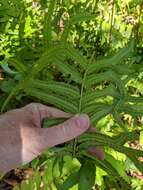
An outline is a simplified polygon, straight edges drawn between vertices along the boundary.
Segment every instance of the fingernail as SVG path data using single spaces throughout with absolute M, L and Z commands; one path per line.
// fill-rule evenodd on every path
M 86 114 L 78 114 L 74 117 L 77 117 L 77 121 L 76 119 L 77 124 L 79 127 L 83 127 L 87 129 L 88 129 L 90 125 L 90 121 L 88 115 Z

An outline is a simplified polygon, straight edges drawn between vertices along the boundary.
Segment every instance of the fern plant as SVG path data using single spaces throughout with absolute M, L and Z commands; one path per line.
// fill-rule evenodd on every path
M 56 6 L 56 1 L 49 1 L 48 6 L 46 5 L 45 9 L 48 7 L 48 12 L 45 11 L 43 33 L 43 40 L 44 52 L 41 56 L 30 68 L 18 60 L 13 58 L 7 62 L 15 68 L 17 74 L 21 77 L 16 87 L 11 92 L 5 101 L 2 107 L 2 112 L 5 108 L 12 97 L 20 94 L 46 104 L 54 106 L 64 111 L 75 114 L 84 113 L 88 114 L 90 118 L 92 126 L 99 128 L 98 127 L 98 122 L 107 116 L 113 117 L 117 124 L 118 134 L 111 136 L 100 131 L 94 134 L 90 133 L 83 134 L 81 137 L 60 147 L 51 149 L 49 152 L 54 155 L 51 172 L 53 172 L 53 168 L 59 163 L 59 169 L 62 174 L 63 162 L 64 155 L 70 155 L 70 158 L 76 158 L 80 163 L 78 170 L 70 172 L 63 182 L 53 179 L 55 185 L 58 190 L 67 190 L 77 184 L 79 190 L 90 190 L 95 184 L 96 177 L 95 175 L 100 168 L 108 174 L 104 179 L 107 188 L 126 189 L 131 189 L 130 185 L 130 181 L 124 169 L 117 159 L 111 155 L 108 149 L 123 154 L 133 162 L 137 169 L 143 172 L 143 166 L 138 158 L 143 156 L 143 152 L 138 150 L 133 149 L 127 146 L 128 141 L 138 140 L 140 135 L 140 131 L 131 131 L 125 124 L 122 119 L 122 114 L 125 113 L 132 115 L 132 117 L 141 116 L 143 115 L 143 97 L 135 97 L 127 91 L 128 82 L 140 72 L 142 65 L 131 64 L 129 59 L 134 50 L 134 40 L 130 41 L 127 46 L 119 50 L 118 52 L 111 56 L 98 59 L 95 59 L 94 52 L 91 58 L 82 54 L 81 52 L 68 42 L 68 38 L 72 25 L 84 21 L 84 22 L 95 18 L 95 14 L 88 14 L 85 16 L 84 12 L 80 12 L 70 17 L 58 42 L 52 42 L 52 29 L 53 13 Z M 104 147 L 105 151 L 105 159 L 101 161 L 97 159 L 94 155 L 88 153 L 87 149 L 91 147 Z M 44 128 L 64 121 L 64 117 L 63 120 L 49 120 L 44 123 Z M 40 76 L 43 71 L 48 73 L 52 73 L 52 80 L 43 80 Z M 3 64 L 3 68 L 7 71 L 11 71 Z M 107 183 L 107 181 L 111 182 L 112 186 Z M 29 186 L 33 187 L 31 181 Z
M 133 50 L 133 42 L 129 42 L 128 46 L 118 51 L 114 56 L 98 60 L 90 59 L 90 60 L 83 56 L 79 51 L 75 49 L 67 43 L 62 43 L 50 48 L 37 62 L 33 67 L 30 74 L 27 75 L 25 66 L 21 63 L 15 62 L 15 68 L 19 71 L 23 72 L 24 79 L 20 81 L 16 88 L 13 90 L 4 104 L 5 107 L 6 104 L 15 93 L 24 92 L 28 96 L 34 97 L 38 100 L 56 107 L 60 109 L 74 114 L 81 113 L 85 113 L 89 115 L 93 126 L 97 124 L 99 120 L 108 115 L 108 114 L 112 115 L 121 128 L 121 132 L 119 135 L 111 137 L 105 134 L 100 133 L 92 134 L 84 134 L 79 139 L 74 141 L 74 147 L 71 151 L 70 147 L 67 151 L 68 152 L 72 151 L 72 154 L 80 160 L 81 159 L 82 166 L 78 172 L 82 174 L 81 180 L 77 180 L 75 183 L 79 183 L 79 189 L 87 189 L 91 189 L 95 180 L 93 176 L 95 171 L 95 165 L 106 171 L 110 176 L 114 177 L 114 182 L 119 189 L 120 187 L 130 189 L 129 185 L 118 172 L 114 165 L 105 158 L 105 160 L 101 161 L 86 152 L 87 148 L 92 147 L 108 147 L 124 154 L 130 159 L 141 172 L 143 172 L 143 166 L 138 160 L 138 158 L 143 156 L 143 152 L 124 146 L 125 143 L 139 138 L 139 133 L 135 131 L 133 132 L 129 132 L 127 126 L 126 128 L 120 116 L 121 113 L 128 113 L 134 116 L 143 116 L 143 106 L 135 103 L 142 102 L 143 98 L 139 97 L 139 98 L 129 95 L 126 89 L 126 84 L 134 71 L 133 67 L 125 63 L 124 60 L 129 57 L 130 54 Z M 37 79 L 38 74 L 45 68 L 52 68 L 58 72 L 62 77 L 62 82 L 54 80 L 50 81 L 45 81 Z M 93 177 L 88 182 L 87 186 L 84 188 L 81 182 L 84 178 L 88 181 L 85 171 L 90 173 L 87 174 Z M 64 187 L 66 182 L 59 188 L 64 189 L 69 189 Z M 120 176 L 120 185 L 118 185 L 117 181 Z M 124 79 L 122 77 L 126 75 Z

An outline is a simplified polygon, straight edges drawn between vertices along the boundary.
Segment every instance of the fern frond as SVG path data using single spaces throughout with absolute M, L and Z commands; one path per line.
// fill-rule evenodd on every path
M 128 156 L 129 159 L 132 160 L 136 167 L 143 173 L 143 165 L 140 161 L 139 163 L 138 157 L 143 157 L 143 151 L 130 148 L 126 147 L 122 147 L 117 145 L 112 145 L 112 148 L 117 151 L 122 153 Z
M 45 102 L 46 103 L 53 104 L 54 106 L 66 111 L 72 113 L 78 113 L 78 111 L 77 106 L 76 106 L 72 103 L 68 101 L 64 100 L 59 96 L 58 96 L 55 94 L 49 94 L 37 89 L 36 89 L 28 88 L 30 89 L 26 89 L 26 93 L 31 96 L 39 99 Z
M 83 69 L 85 70 L 87 66 L 88 61 L 89 62 L 81 53 L 78 49 L 76 49 L 70 45 L 66 43 L 64 44 L 64 48 L 66 52 L 67 58 L 69 58 L 73 60 L 78 63 L 78 67 L 79 66 Z
M 138 140 L 139 138 L 139 133 L 136 131 L 132 131 L 134 132 L 123 132 L 118 135 L 116 135 L 112 137 L 108 136 L 108 135 L 97 132 L 95 133 L 87 133 L 80 136 L 79 142 L 90 141 L 94 141 L 102 143 L 104 143 L 104 145 L 112 145 L 112 144 L 116 145 L 120 145 L 120 146 L 125 144 L 127 142 L 134 140 Z
M 7 105 L 13 96 L 14 96 L 22 90 L 26 88 L 27 85 L 30 80 L 30 79 L 28 76 L 26 79 L 21 81 L 16 85 L 14 89 L 12 89 L 12 90 L 4 102 L 1 108 L 1 112 L 3 112 L 5 109 Z
M 139 134 L 137 131 L 134 131 L 130 132 L 126 132 L 120 133 L 120 134 L 113 137 L 112 138 L 114 139 L 116 144 L 120 145 L 124 145 L 126 142 L 131 141 L 138 140 L 140 135 Z
M 134 71 L 132 67 L 131 69 L 131 66 L 126 64 L 114 65 L 111 64 L 110 69 L 114 69 L 112 70 L 118 74 L 123 75 L 129 75 L 133 73 Z
M 133 96 L 129 96 L 127 97 L 126 98 L 126 102 L 138 103 L 142 103 L 143 101 L 143 97 L 137 97 Z
M 119 94 L 116 89 L 113 85 L 111 85 L 101 90 L 95 90 L 91 92 L 88 92 L 88 91 L 84 93 L 82 100 L 82 103 L 83 105 L 90 104 L 88 103 L 96 99 L 97 98 L 108 96 L 110 96 L 114 97 L 119 98 L 120 95 Z
M 112 112 L 112 114 L 115 120 L 123 130 L 127 132 L 128 130 L 128 129 L 124 124 L 120 116 L 120 113 L 117 112 L 115 108 L 114 109 Z
M 88 154 L 85 152 L 84 152 L 81 154 L 85 157 L 90 159 L 90 161 L 94 161 L 96 165 L 97 166 L 101 168 L 108 173 L 109 176 L 110 174 L 111 179 L 113 175 L 115 177 L 112 179 L 116 181 L 116 177 L 118 180 L 120 177 L 120 184 L 122 187 L 120 188 L 126 188 L 124 189 L 130 190 L 130 186 L 128 184 L 124 179 L 125 178 L 121 178 L 123 177 L 119 175 L 116 169 L 117 168 L 115 168 L 110 164 L 112 163 L 109 163 L 106 159 L 102 160 L 102 161 L 93 156 Z M 120 189 L 119 185 L 118 188 Z
M 27 70 L 26 66 L 21 62 L 18 60 L 13 58 L 12 57 L 9 61 L 10 64 L 15 67 L 16 70 L 20 72 L 25 73 Z
M 141 105 L 134 105 L 124 104 L 126 105 L 121 105 L 123 106 L 119 108 L 119 111 L 128 113 L 133 116 L 143 116 L 143 106 Z
M 36 80 L 31 80 L 29 84 L 28 83 L 28 88 L 32 87 L 33 88 L 41 89 L 43 91 L 50 92 L 54 92 L 58 95 L 65 95 L 72 99 L 76 100 L 77 99 L 80 97 L 79 89 L 69 84 L 63 82 L 49 81 L 51 82 L 46 81 L 48 82 L 42 80 L 38 80 L 34 79 Z
M 120 63 L 124 61 L 124 59 L 128 58 L 134 50 L 134 46 L 135 44 L 134 40 L 131 40 L 126 47 L 123 48 L 118 51 L 111 59 L 111 63 L 116 64 Z
M 125 167 L 123 163 L 123 161 L 117 160 L 111 155 L 107 153 L 105 153 L 105 157 L 108 162 L 115 168 L 118 173 L 127 183 L 128 184 L 130 184 L 130 180 L 128 175 L 126 174 Z M 124 188 L 124 181 L 122 184 Z
M 51 47 L 45 52 L 43 54 L 40 58 L 40 59 L 36 61 L 36 62 L 33 66 L 30 74 L 31 76 L 35 76 L 36 74 L 42 70 L 47 66 L 51 64 L 55 55 L 55 54 L 60 56 L 60 55 L 64 55 L 65 53 L 64 49 L 62 44 L 59 44 Z
M 89 66 L 88 70 L 88 74 L 90 74 L 96 71 L 97 72 L 99 72 L 101 69 L 112 68 L 113 65 L 116 68 L 115 66 L 120 63 L 125 59 L 128 58 L 132 51 L 133 51 L 134 43 L 132 40 L 129 45 L 127 47 L 123 48 L 117 52 L 114 56 L 110 58 L 106 58 L 99 60 L 95 61 L 91 64 Z
M 130 159 L 131 159 L 138 169 L 142 172 L 143 172 L 143 164 L 142 164 L 138 161 L 138 157 L 143 157 L 143 151 L 134 149 L 128 147 L 122 146 L 122 145 L 131 140 L 137 139 L 139 136 L 135 133 L 137 132 L 133 132 L 128 135 L 128 133 L 122 133 L 122 135 L 120 136 L 110 137 L 104 134 L 97 133 L 93 134 L 86 134 L 82 135 L 80 139 L 79 138 L 79 142 L 83 142 L 80 146 L 79 144 L 79 148 L 82 148 L 80 149 L 96 146 L 106 146 L 111 148 L 114 149 L 114 150 L 124 154 Z M 121 139 L 123 136 L 123 140 Z M 127 139 L 124 138 L 128 137 L 127 138 Z
M 114 83 L 118 88 L 120 92 L 122 95 L 123 97 L 126 93 L 126 91 L 124 87 L 123 83 L 120 78 L 118 78 L 116 74 L 112 71 L 107 71 L 102 73 L 96 74 L 92 74 L 88 76 L 87 77 L 86 81 L 85 83 L 86 87 L 91 87 L 93 85 L 98 84 L 104 81 L 110 81 Z
M 109 107 L 105 107 L 104 109 L 94 113 L 91 117 L 91 121 L 92 123 L 96 123 L 103 117 L 109 114 L 113 108 L 112 106 L 107 106 Z M 95 109 L 95 111 L 96 111 L 96 110 Z
M 95 102 L 95 103 L 92 102 L 88 104 L 83 105 L 85 104 L 82 104 L 82 109 L 81 109 L 83 113 L 86 113 L 90 115 L 94 113 L 102 110 L 110 106 L 109 104 Z
M 59 71 L 65 75 L 66 76 L 68 76 L 69 75 L 72 80 L 80 84 L 81 84 L 82 80 L 82 76 L 80 72 L 78 72 L 78 71 L 73 65 L 69 65 L 68 63 L 63 62 L 63 60 L 58 57 L 55 56 L 55 58 L 53 58 L 53 64 L 57 69 Z
M 105 71 L 107 72 L 96 74 L 92 74 L 87 76 L 85 84 L 87 87 L 100 83 L 104 81 L 112 80 L 111 79 L 111 75 L 109 74 L 112 74 L 108 71 Z
M 96 143 L 94 144 L 98 143 L 100 144 L 101 142 L 102 146 L 106 146 L 107 144 L 109 145 L 115 143 L 115 139 L 114 139 L 111 137 L 105 134 L 103 134 L 98 132 L 96 133 L 86 133 L 80 136 L 79 140 L 78 140 L 81 144 L 80 143 L 79 147 L 82 147 L 82 144 L 85 142 L 87 142 L 86 147 L 87 145 L 87 149 L 91 144 L 89 143 Z

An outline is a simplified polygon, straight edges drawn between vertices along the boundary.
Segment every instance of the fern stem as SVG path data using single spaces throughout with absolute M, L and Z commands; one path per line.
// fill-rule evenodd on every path
M 84 72 L 81 86 L 80 97 L 79 102 L 78 113 L 81 114 L 82 108 L 82 102 L 84 87 L 86 78 L 88 70 L 88 63 L 86 66 L 85 72 Z M 76 153 L 76 149 L 78 140 L 76 139 L 74 139 L 73 144 L 73 157 L 74 157 Z M 89 65 L 92 61 L 94 56 L 94 53 L 93 53 L 89 62 Z
M 82 105 L 83 91 L 84 90 L 85 82 L 88 70 L 88 64 L 87 62 L 86 68 L 84 73 L 81 87 L 80 96 L 79 105 L 78 112 L 81 113 L 82 109 L 81 111 Z M 92 61 L 95 53 L 93 53 L 89 62 L 90 65 Z
M 87 69 L 84 74 L 81 88 L 80 96 L 79 105 L 78 112 L 81 113 L 82 103 L 83 92 L 85 83 L 86 76 L 87 74 Z
M 114 0 L 112 0 L 112 6 L 111 19 L 110 27 L 109 36 L 109 45 L 111 41 L 112 31 L 113 24 L 114 10 Z
M 81 87 L 80 97 L 79 104 L 78 113 L 80 114 L 81 113 L 82 101 L 84 86 L 87 73 L 87 69 L 84 73 Z M 74 157 L 76 153 L 76 149 L 78 140 L 76 139 L 74 139 L 73 146 L 73 157 Z

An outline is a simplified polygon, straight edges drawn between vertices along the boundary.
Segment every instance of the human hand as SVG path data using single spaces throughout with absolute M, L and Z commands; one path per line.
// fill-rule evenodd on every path
M 95 147 L 91 146 L 93 147 L 89 147 L 87 151 L 88 153 L 92 155 L 97 157 L 98 159 L 103 160 L 105 159 L 105 156 L 104 151 L 102 147 Z M 95 129 L 97 128 L 90 127 L 88 130 L 88 132 L 92 133 L 96 133 L 99 131 Z
M 88 129 L 90 125 L 89 117 L 85 114 L 80 115 L 71 117 L 71 115 L 55 108 L 50 107 L 37 103 L 32 103 L 22 108 L 10 111 L 0 116 L 0 172 L 6 172 L 23 164 L 26 164 L 39 155 L 46 149 L 65 142 L 77 137 Z M 70 118 L 62 124 L 49 128 L 45 129 L 41 127 L 43 120 L 49 118 Z

